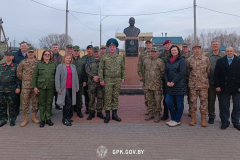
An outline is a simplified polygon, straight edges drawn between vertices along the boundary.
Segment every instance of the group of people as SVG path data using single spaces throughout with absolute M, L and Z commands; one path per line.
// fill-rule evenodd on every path
M 106 47 L 102 45 L 100 51 L 98 46 L 94 47 L 91 45 L 87 46 L 87 55 L 80 57 L 80 47 L 76 45 L 74 46 L 70 44 L 66 46 L 66 53 L 63 57 L 58 50 L 58 44 L 52 44 L 52 50 L 46 50 L 43 52 L 40 61 L 35 57 L 35 48 L 29 45 L 25 42 L 20 43 L 20 47 L 19 51 L 14 53 L 9 50 L 5 52 L 5 62 L 0 65 L 0 127 L 6 124 L 9 119 L 10 126 L 14 126 L 16 119 L 19 114 L 20 101 L 22 100 L 22 108 L 23 120 L 20 127 L 25 127 L 28 123 L 28 118 L 30 107 L 30 100 L 32 104 L 32 121 L 42 127 L 46 124 L 50 126 L 55 125 L 51 120 L 53 99 L 55 96 L 55 105 L 56 109 L 63 110 L 63 114 L 62 123 L 67 126 L 71 126 L 73 121 L 71 120 L 74 110 L 79 118 L 83 118 L 82 109 L 82 91 L 84 92 L 86 109 L 85 113 L 89 115 L 87 121 L 95 117 L 95 109 L 97 112 L 97 117 L 104 119 L 104 123 L 110 122 L 110 112 L 112 109 L 112 120 L 121 121 L 117 114 L 118 106 L 118 97 L 120 93 L 121 84 L 124 84 L 125 74 L 125 67 L 123 58 L 115 53 L 118 43 L 116 39 L 110 38 L 105 45 L 109 48 L 109 54 L 106 54 Z M 37 115 L 38 109 L 40 112 L 40 120 L 38 120 Z M 103 106 L 107 116 L 102 115 Z M 95 104 L 95 98 L 97 98 L 97 104 Z
M 87 120 L 94 118 L 97 111 L 97 117 L 104 119 L 104 123 L 110 122 L 110 112 L 112 109 L 112 119 L 120 122 L 121 120 L 117 113 L 118 109 L 118 99 L 121 87 L 124 83 L 125 75 L 125 66 L 123 57 L 115 53 L 118 43 L 116 39 L 111 38 L 107 41 L 106 46 L 94 47 L 91 45 L 87 46 L 87 54 L 80 58 L 80 46 L 66 45 L 66 53 L 63 57 L 58 51 L 58 44 L 52 44 L 52 50 L 45 50 L 42 55 L 40 60 L 36 59 L 34 47 L 30 46 L 25 42 L 20 43 L 20 51 L 13 53 L 10 51 L 5 52 L 5 58 L 6 62 L 0 65 L 0 127 L 6 124 L 9 118 L 10 125 L 14 127 L 16 119 L 19 114 L 20 100 L 22 98 L 22 111 L 24 119 L 20 126 L 25 127 L 28 123 L 30 100 L 32 104 L 32 121 L 42 127 L 46 124 L 52 127 L 53 123 L 51 120 L 53 99 L 55 96 L 55 108 L 63 111 L 62 123 L 67 126 L 72 126 L 72 121 L 73 111 L 77 112 L 78 118 L 83 118 L 82 109 L 82 94 L 84 94 L 86 110 L 85 113 L 89 115 Z M 234 127 L 240 130 L 239 118 L 240 110 L 240 58 L 235 55 L 233 47 L 227 47 L 225 53 L 219 51 L 220 45 L 219 41 L 213 40 L 211 44 L 212 50 L 204 56 L 202 53 L 201 45 L 197 44 L 193 45 L 191 55 L 189 44 L 184 43 L 181 51 L 179 47 L 172 44 L 170 40 L 166 40 L 163 44 L 164 50 L 161 54 L 156 47 L 152 47 L 152 42 L 148 39 L 145 43 L 145 51 L 139 54 L 138 67 L 137 71 L 141 81 L 143 81 L 143 87 L 146 105 L 147 109 L 145 113 L 147 121 L 154 119 L 154 122 L 160 122 L 160 120 L 168 120 L 170 110 L 171 120 L 165 123 L 171 127 L 180 125 L 180 123 L 184 108 L 184 95 L 187 95 L 189 107 L 189 115 L 191 118 L 189 125 L 194 126 L 196 123 L 197 99 L 200 99 L 201 126 L 207 127 L 206 116 L 209 116 L 208 124 L 213 124 L 216 116 L 215 111 L 215 103 L 216 97 L 218 95 L 221 124 L 221 129 L 226 129 L 229 125 L 230 109 L 230 99 L 232 96 L 233 104 L 233 110 L 231 114 L 231 119 Z M 161 106 L 162 98 L 164 107 L 162 118 L 161 116 L 162 107 Z M 38 120 L 37 115 L 38 110 L 40 110 L 40 121 Z M 107 46 L 109 50 L 109 54 L 105 54 Z M 103 107 L 106 113 L 104 117 L 102 113 Z M 9 115 L 6 113 L 9 106 Z M 20 99 L 20 92 L 22 96 Z
M 189 44 L 184 43 L 181 51 L 178 46 L 172 44 L 170 40 L 166 40 L 163 44 L 164 48 L 163 52 L 159 54 L 157 48 L 152 46 L 152 42 L 149 40 L 145 42 L 146 50 L 139 55 L 138 66 L 138 74 L 143 84 L 145 98 L 145 102 L 147 109 L 145 113 L 148 116 L 144 119 L 148 121 L 152 119 L 156 122 L 163 120 L 167 120 L 169 117 L 169 112 L 170 110 L 171 120 L 165 123 L 171 127 L 180 125 L 180 123 L 184 108 L 184 95 L 187 95 L 189 107 L 189 115 L 191 118 L 189 125 L 194 126 L 196 123 L 197 99 L 200 98 L 200 105 L 201 123 L 202 127 L 207 127 L 206 115 L 209 116 L 208 124 L 213 124 L 216 116 L 215 111 L 215 104 L 216 96 L 218 96 L 220 117 L 221 121 L 221 129 L 225 129 L 229 126 L 230 108 L 230 99 L 232 96 L 233 104 L 233 109 L 231 115 L 231 121 L 236 129 L 240 130 L 239 118 L 240 114 L 240 58 L 236 56 L 233 47 L 227 47 L 225 53 L 220 51 L 220 42 L 214 39 L 211 43 L 211 51 L 205 55 L 202 52 L 201 45 L 197 44 L 193 45 L 192 50 L 193 54 L 191 54 Z M 161 108 L 162 94 L 164 108 L 163 115 L 161 118 Z

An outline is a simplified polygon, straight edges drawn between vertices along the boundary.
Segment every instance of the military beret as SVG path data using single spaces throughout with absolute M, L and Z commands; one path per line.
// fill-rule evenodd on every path
M 76 50 L 78 50 L 79 52 L 80 48 L 80 47 L 76 45 L 74 46 L 73 47 L 74 52 Z
M 117 48 L 118 46 L 119 45 L 117 40 L 113 38 L 111 38 L 107 41 L 106 46 L 109 47 L 109 45 L 113 45 L 112 44 L 116 46 Z
M 7 50 L 5 53 L 4 51 L 5 55 L 13 55 L 13 52 L 11 50 Z
M 149 43 L 153 43 L 152 42 L 151 40 L 147 40 L 145 43 L 145 44 L 149 42 Z
M 93 46 L 92 45 L 88 45 L 86 49 L 93 48 Z
M 192 48 L 192 49 L 196 47 L 202 48 L 201 47 L 201 45 L 197 43 L 198 44 L 194 44 Z
M 31 46 L 28 48 L 28 52 L 35 52 L 35 48 L 32 46 Z
M 185 47 L 189 47 L 189 43 L 183 43 L 182 46 Z
M 98 52 L 99 51 L 99 47 L 98 46 L 94 46 L 96 47 L 93 47 L 93 52 Z
M 101 45 L 101 49 L 106 49 L 106 46 L 105 45 Z
M 68 48 L 73 48 L 73 45 L 71 44 L 69 44 L 65 47 Z
M 150 51 L 158 52 L 158 49 L 155 47 L 151 47 Z
M 164 45 L 172 42 L 170 41 L 172 40 L 167 40 L 162 44 Z

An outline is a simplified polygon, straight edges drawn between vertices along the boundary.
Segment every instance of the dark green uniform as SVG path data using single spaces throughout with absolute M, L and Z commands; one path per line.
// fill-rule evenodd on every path
M 44 61 L 40 61 L 36 66 L 34 70 L 32 81 L 32 86 L 33 88 L 37 87 L 38 88 L 40 92 L 38 93 L 39 105 L 40 113 L 40 117 L 41 121 L 48 120 L 52 119 L 51 118 L 52 108 L 52 104 L 55 91 L 55 78 L 56 64 L 50 60 L 48 64 L 47 65 Z
M 85 70 L 85 63 L 83 59 L 79 56 L 75 59 L 73 56 L 73 63 L 76 67 L 79 81 L 79 90 L 76 94 L 76 105 L 77 109 L 80 109 L 81 111 L 82 107 L 82 92 L 83 82 L 87 82 L 87 78 Z
M 15 122 L 17 116 L 16 107 L 16 95 L 15 91 L 18 87 L 20 90 L 21 83 L 16 74 L 17 64 L 13 63 L 12 62 L 9 66 L 5 63 L 4 63 L 0 65 L 0 120 L 2 123 L 6 123 L 8 121 L 7 106 L 7 102 L 9 106 L 9 121 L 11 122 Z
M 105 111 L 118 110 L 118 98 L 120 93 L 121 81 L 123 79 L 125 79 L 125 65 L 122 56 L 116 54 L 112 55 L 108 54 L 102 57 L 100 62 L 98 75 L 99 75 L 100 82 L 104 81 L 105 83 L 105 95 L 104 99 L 105 101 L 105 105 L 104 107 Z
M 96 59 L 93 57 L 88 63 L 86 66 L 86 72 L 88 76 L 88 84 L 89 84 L 88 88 L 89 98 L 90 98 L 89 105 L 89 109 L 90 113 L 93 113 L 95 110 L 95 97 L 97 97 L 97 103 L 96 108 L 97 112 L 102 112 L 103 106 L 103 89 L 104 87 L 100 85 L 100 81 L 96 83 L 93 79 L 93 76 L 98 76 L 99 65 L 100 63 L 101 58 L 97 59 Z
M 87 84 L 84 88 L 83 86 L 83 88 L 85 99 L 85 105 L 87 110 L 88 110 L 89 104 L 90 98 L 89 100 L 88 91 L 88 81 Z M 93 56 L 92 54 L 92 56 L 86 55 L 81 58 L 83 59 L 85 66 L 87 65 L 86 64 L 90 61 Z M 85 68 L 86 70 L 86 66 Z M 86 76 L 87 78 L 87 75 Z

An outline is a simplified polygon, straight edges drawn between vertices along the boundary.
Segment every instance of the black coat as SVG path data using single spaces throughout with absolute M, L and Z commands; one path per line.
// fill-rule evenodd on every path
M 14 59 L 12 60 L 14 64 L 15 63 L 18 64 L 23 60 L 28 58 L 27 54 L 25 57 L 22 55 L 21 49 L 20 49 L 16 52 L 14 52 Z
M 169 82 L 173 82 L 174 84 L 174 86 L 172 87 L 168 87 L 167 85 L 166 92 L 167 94 L 174 95 L 183 95 L 187 94 L 187 86 L 185 77 L 186 69 L 186 62 L 184 56 L 181 55 L 176 58 L 172 65 L 170 62 L 170 58 L 168 58 L 165 69 L 164 77 L 165 81 L 165 83 Z
M 240 88 L 240 58 L 239 58 L 236 56 L 235 55 L 230 67 L 228 61 L 227 56 L 223 56 L 225 57 L 221 58 L 217 61 L 214 73 L 214 84 L 216 88 L 220 87 L 221 89 L 221 91 L 231 93 L 238 93 L 238 89 Z

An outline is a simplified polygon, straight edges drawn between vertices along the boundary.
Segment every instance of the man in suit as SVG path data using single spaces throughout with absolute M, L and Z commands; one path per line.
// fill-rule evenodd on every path
M 220 100 L 221 106 L 220 111 L 221 109 L 220 115 L 222 126 L 221 124 L 221 128 L 223 131 L 225 129 L 229 126 L 230 122 L 229 123 L 230 112 L 229 107 L 230 109 L 230 98 L 232 95 L 233 103 L 233 109 L 231 115 L 231 119 L 234 126 L 234 127 L 240 131 L 239 114 L 240 116 L 240 62 L 240 58 L 234 55 L 234 49 L 231 47 L 227 47 L 225 53 L 226 51 L 226 56 L 225 56 L 217 61 L 214 74 L 214 84 L 217 92 L 220 92 Z

